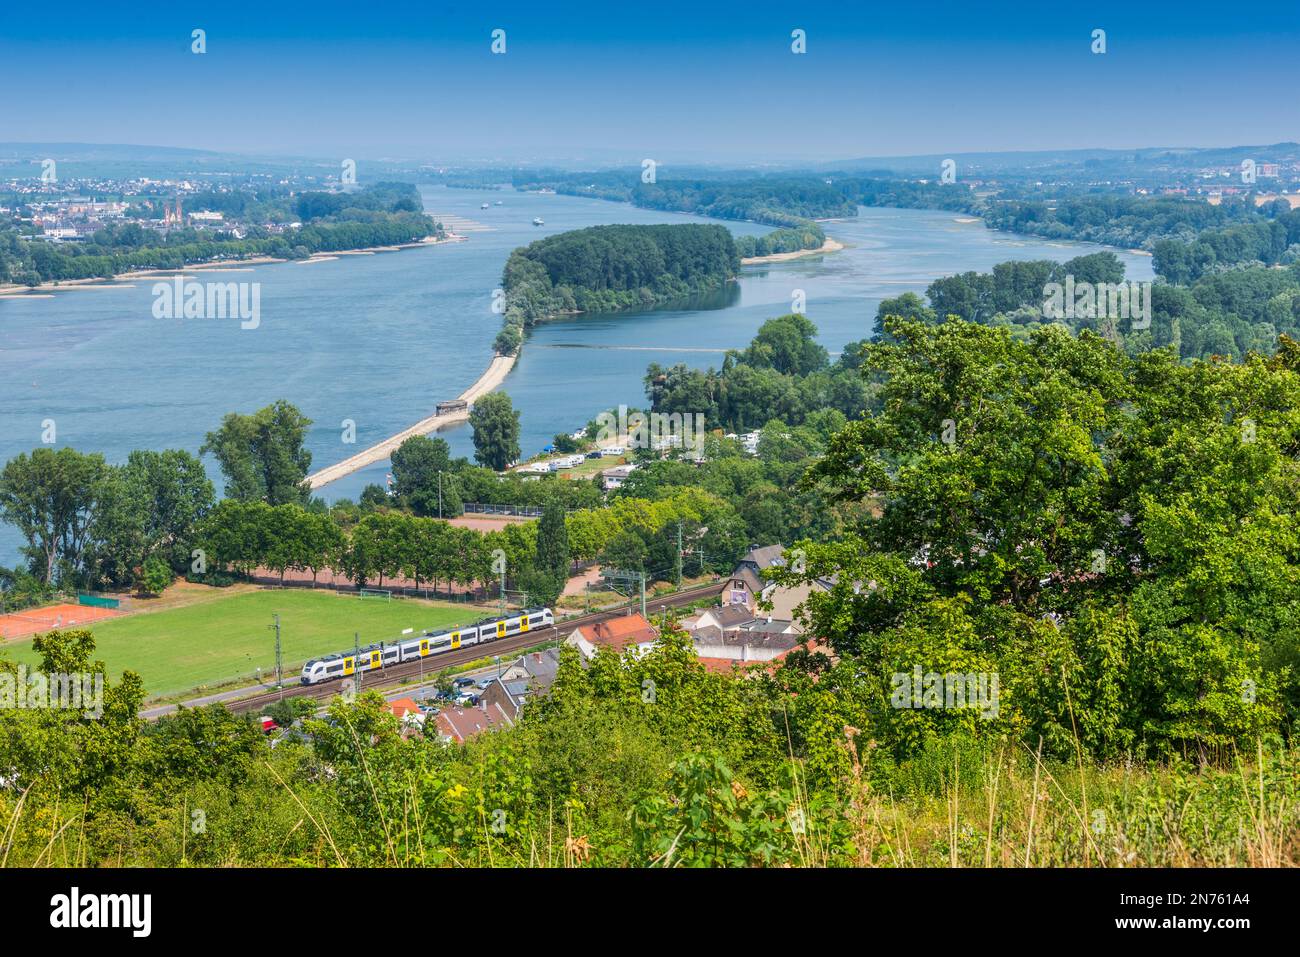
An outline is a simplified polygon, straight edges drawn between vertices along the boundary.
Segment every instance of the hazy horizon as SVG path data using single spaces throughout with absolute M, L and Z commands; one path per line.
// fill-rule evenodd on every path
M 1297 140 L 1296 108 L 1277 104 L 1300 81 L 1300 62 L 1292 55 L 1300 26 L 1221 18 L 1209 4 L 1091 4 L 1043 9 L 1016 3 L 984 11 L 945 1 L 925 8 L 796 8 L 764 2 L 700 7 L 674 2 L 616 9 L 592 5 L 547 10 L 512 2 L 483 9 L 455 3 L 434 10 L 401 0 L 378 9 L 330 2 L 287 12 L 242 2 L 213 6 L 144 0 L 125 14 L 75 0 L 53 18 L 13 11 L 10 32 L 0 36 L 0 82 L 8 92 L 0 141 L 153 145 L 281 157 L 343 156 L 513 163 L 556 157 L 615 163 L 656 156 L 734 165 L 1047 150 L 1223 147 Z M 191 53 L 191 30 L 206 30 L 207 53 Z M 790 52 L 794 29 L 806 30 L 807 53 Z M 1092 30 L 1106 30 L 1106 53 L 1091 53 Z M 506 30 L 504 55 L 490 52 L 494 29 Z
M 774 155 L 753 155 L 745 158 L 703 153 L 697 156 L 691 150 L 671 149 L 657 155 L 678 163 L 733 172 L 747 168 L 797 171 L 837 165 L 858 166 L 879 162 L 883 164 L 950 156 L 957 158 L 999 156 L 1015 157 L 1062 156 L 1074 154 L 1105 153 L 1120 156 L 1132 153 L 1194 152 L 1270 148 L 1281 145 L 1300 146 L 1296 140 L 1265 143 L 1133 144 L 1121 147 L 1099 148 L 1066 147 L 1025 150 L 954 151 L 942 154 L 901 153 L 875 156 L 828 156 L 816 158 L 785 157 Z M 355 158 L 379 163 L 490 167 L 494 165 L 517 166 L 546 163 L 590 164 L 592 170 L 639 166 L 641 155 L 598 148 L 575 149 L 569 155 L 553 154 L 503 153 L 497 156 L 453 155 L 373 155 L 358 153 Z M 276 162 L 311 162 L 332 163 L 337 152 L 309 154 L 285 151 L 217 150 L 185 147 L 167 143 L 146 143 L 19 140 L 0 141 L 0 149 L 25 147 L 51 149 L 149 150 L 191 152 L 198 156 L 216 155 Z

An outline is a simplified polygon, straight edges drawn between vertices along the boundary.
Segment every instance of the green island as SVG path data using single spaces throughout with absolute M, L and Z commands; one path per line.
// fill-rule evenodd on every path
M 599 226 L 565 232 L 534 242 L 511 253 L 502 275 L 505 301 L 503 328 L 494 343 L 497 353 L 516 354 L 528 327 L 555 316 L 580 312 L 614 310 L 651 305 L 718 289 L 737 275 L 740 257 L 731 233 L 721 225 L 686 224 L 678 225 L 623 225 Z

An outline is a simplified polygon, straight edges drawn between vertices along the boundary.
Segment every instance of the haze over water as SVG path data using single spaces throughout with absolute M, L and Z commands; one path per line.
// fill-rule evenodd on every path
M 509 251 L 543 235 L 597 224 L 702 222 L 695 217 L 567 196 L 425 187 L 426 210 L 470 219 L 489 227 L 461 243 L 311 263 L 286 263 L 187 273 L 199 281 L 261 283 L 261 322 L 257 329 L 241 329 L 238 320 L 159 320 L 152 315 L 154 277 L 129 280 L 119 287 L 59 290 L 50 298 L 0 299 L 0 463 L 40 445 L 43 420 L 54 419 L 58 445 L 103 453 L 110 462 L 122 462 L 132 449 L 198 448 L 228 411 L 251 412 L 279 398 L 288 399 L 315 422 L 308 437 L 314 470 L 348 456 L 430 415 L 436 402 L 458 395 L 485 370 L 501 319 L 490 308 Z M 920 294 L 934 278 L 1014 259 L 1066 259 L 1101 248 L 998 233 L 948 212 L 862 208 L 858 219 L 828 224 L 826 232 L 849 247 L 831 255 L 743 269 L 740 281 L 725 293 L 673 308 L 567 318 L 534 328 L 504 388 L 522 414 L 522 454 L 533 455 L 557 432 L 576 429 L 607 407 L 645 404 L 642 380 L 648 363 L 719 366 L 724 349 L 744 347 L 765 319 L 791 311 L 793 291 L 801 288 L 823 344 L 833 352 L 871 333 L 878 302 L 910 290 Z M 383 462 L 322 489 L 325 498 L 354 497 L 370 482 L 382 483 L 389 467 Z M 0 565 L 17 564 L 20 537 L 11 526 L 0 525 Z M 1151 257 L 1122 252 L 1128 280 L 1151 280 Z M 473 456 L 469 427 L 441 432 L 456 455 Z M 765 234 L 769 227 L 727 222 L 734 234 Z M 341 442 L 345 418 L 356 422 L 356 444 Z M 208 475 L 220 485 L 217 463 L 207 458 Z

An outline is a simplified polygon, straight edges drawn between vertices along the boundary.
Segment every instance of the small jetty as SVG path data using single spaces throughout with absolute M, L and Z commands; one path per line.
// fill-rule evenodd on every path
M 480 378 L 456 399 L 439 402 L 435 407 L 435 413 L 412 426 L 342 461 L 311 474 L 307 478 L 310 488 L 315 490 L 356 471 L 386 459 L 408 438 L 417 435 L 426 435 L 447 426 L 468 420 L 470 409 L 477 398 L 492 391 L 502 383 L 514 364 L 515 356 L 496 355 Z

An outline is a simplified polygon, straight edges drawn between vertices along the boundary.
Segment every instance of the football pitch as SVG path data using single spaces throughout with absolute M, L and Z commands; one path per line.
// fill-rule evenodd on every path
M 282 655 L 286 681 L 296 681 L 302 663 L 310 657 L 351 648 L 358 632 L 361 644 L 398 639 L 404 629 L 438 629 L 487 617 L 483 610 L 467 605 L 415 600 L 360 599 L 330 592 L 285 589 L 239 593 L 173 609 L 135 614 L 90 624 L 96 643 L 95 657 L 105 662 L 110 682 L 118 680 L 123 669 L 139 673 L 149 697 L 167 695 L 247 677 L 252 681 L 259 667 L 263 677 L 274 676 L 275 656 L 274 614 L 280 614 Z M 30 666 L 40 662 L 28 638 L 0 645 L 0 654 Z

